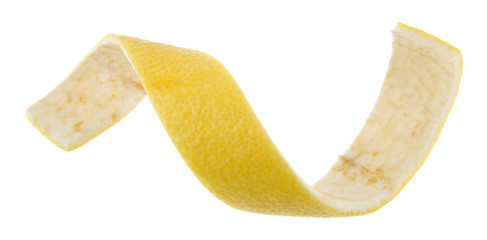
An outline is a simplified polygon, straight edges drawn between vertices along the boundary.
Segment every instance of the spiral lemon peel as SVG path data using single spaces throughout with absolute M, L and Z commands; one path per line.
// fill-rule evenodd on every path
M 236 82 L 220 62 L 206 53 L 119 35 L 108 35 L 95 46 L 68 77 L 48 95 L 26 110 L 26 116 L 39 131 L 63 150 L 72 150 L 84 144 L 120 120 L 147 95 L 172 141 L 189 167 L 204 186 L 223 202 L 235 208 L 247 211 L 275 215 L 329 217 L 361 215 L 375 211 L 393 199 L 414 175 L 429 154 L 440 133 L 454 102 L 459 86 L 462 69 L 462 56 L 460 51 L 447 43 L 420 30 L 399 23 L 394 31 L 393 51 L 388 71 L 378 99 L 373 110 L 356 139 L 325 176 L 312 186 L 308 185 L 293 171 L 274 145 L 257 118 Z

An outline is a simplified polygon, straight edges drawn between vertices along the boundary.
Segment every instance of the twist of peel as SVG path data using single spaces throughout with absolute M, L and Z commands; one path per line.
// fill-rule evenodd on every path
M 277 215 L 327 217 L 360 215 L 375 211 L 393 199 L 414 175 L 425 160 L 437 139 L 451 109 L 458 91 L 462 70 L 462 56 L 460 51 L 443 41 L 420 30 L 399 23 L 394 31 L 393 51 L 386 77 L 374 108 L 361 131 L 350 147 L 338 160 L 327 174 L 312 186 L 305 183 L 289 166 L 266 133 L 236 82 L 221 63 L 206 53 L 119 35 L 108 35 L 95 46 L 68 77 L 50 93 L 27 110 L 26 116 L 38 130 L 54 143 L 65 150 L 72 150 L 84 144 L 120 120 L 147 95 L 172 141 L 189 167 L 204 186 L 223 202 L 235 208 L 252 212 Z

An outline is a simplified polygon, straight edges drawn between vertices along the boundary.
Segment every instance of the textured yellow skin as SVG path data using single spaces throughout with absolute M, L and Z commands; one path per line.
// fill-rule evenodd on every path
M 325 217 L 359 215 L 377 210 L 393 198 L 412 177 L 433 147 L 455 98 L 461 74 L 461 52 L 433 36 L 399 23 L 396 31 L 403 34 L 407 40 L 396 38 L 398 44 L 407 43 L 406 51 L 415 52 L 420 48 L 420 56 L 404 58 L 399 46 L 395 46 L 390 68 L 376 107 L 361 133 L 349 149 L 326 176 L 312 187 L 301 180 L 281 155 L 260 123 L 239 87 L 230 74 L 219 61 L 205 53 L 118 35 L 110 35 L 103 39 L 72 74 L 58 88 L 27 110 L 27 117 L 46 136 L 65 150 L 71 150 L 85 143 L 119 120 L 133 108 L 146 93 L 170 137 L 184 160 L 203 185 L 222 201 L 235 208 L 252 212 L 279 215 Z M 406 66 L 404 71 L 414 72 L 412 65 L 407 68 L 407 61 L 419 61 L 422 55 L 435 62 L 426 64 L 426 69 L 430 74 L 434 66 L 440 66 L 438 74 L 429 76 L 415 73 L 416 78 L 402 71 L 400 67 Z M 399 147 L 403 143 L 409 146 L 422 146 L 398 152 L 397 147 L 380 148 L 388 143 Z M 433 83 L 426 93 L 418 89 L 418 82 Z M 379 134 L 377 130 L 385 120 L 392 124 L 389 129 Z M 404 102 L 401 97 L 406 95 L 404 88 L 409 95 L 421 100 Z M 87 81 L 90 88 L 79 88 L 80 82 Z M 82 96 L 82 100 L 73 103 L 71 96 Z M 409 134 L 419 127 L 422 133 Z M 419 109 L 406 114 L 404 109 Z M 394 119 L 399 114 L 405 115 L 403 119 Z M 92 89 L 98 87 L 100 93 L 93 93 Z M 413 90 L 405 88 L 407 84 L 413 85 Z M 409 126 L 415 120 L 419 125 Z M 392 95 L 399 97 L 392 102 Z M 82 108 L 94 110 L 78 111 Z M 412 84 L 409 79 L 417 79 Z M 406 85 L 396 86 L 398 82 Z M 100 120 L 89 121 L 96 117 Z M 421 120 L 427 114 L 427 120 Z

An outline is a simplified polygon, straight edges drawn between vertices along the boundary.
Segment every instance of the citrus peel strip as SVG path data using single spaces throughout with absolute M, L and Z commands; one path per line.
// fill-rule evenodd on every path
M 102 39 L 69 76 L 50 93 L 27 110 L 26 116 L 39 131 L 64 150 L 72 150 L 82 145 L 121 119 L 147 95 L 172 141 L 189 167 L 204 186 L 223 202 L 235 208 L 252 212 L 277 215 L 326 217 L 360 215 L 375 211 L 391 200 L 405 186 L 422 164 L 431 150 L 438 137 L 456 96 L 462 72 L 462 57 L 460 51 L 447 43 L 420 30 L 399 23 L 394 31 L 393 51 L 388 71 L 375 107 L 357 138 L 327 174 L 313 186 L 309 186 L 298 177 L 281 155 L 263 128 L 237 84 L 222 64 L 211 56 L 201 52 L 119 35 L 109 35 Z

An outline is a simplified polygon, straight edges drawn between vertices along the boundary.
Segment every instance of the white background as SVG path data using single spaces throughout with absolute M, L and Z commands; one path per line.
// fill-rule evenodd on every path
M 0 62 L 1 70 L 0 105 L 0 239 L 245 239 L 418 239 L 425 238 L 486 239 L 485 227 L 487 211 L 486 182 L 487 88 L 487 15 L 481 2 L 455 1 L 262 1 L 85 1 L 1 1 L 0 6 Z M 115 126 L 84 146 L 72 152 L 64 152 L 44 138 L 24 117 L 24 110 L 59 84 L 95 43 L 108 33 L 117 33 L 208 52 L 224 63 L 235 78 L 271 137 L 295 170 L 310 184 L 320 178 L 354 139 L 372 108 L 384 78 L 391 52 L 392 31 L 397 21 L 425 30 L 461 49 L 464 57 L 464 74 L 456 103 L 437 143 L 426 162 L 414 178 L 394 200 L 375 213 L 359 217 L 322 219 L 267 216 L 234 210 L 213 197 L 194 177 L 174 148 L 147 99 Z

